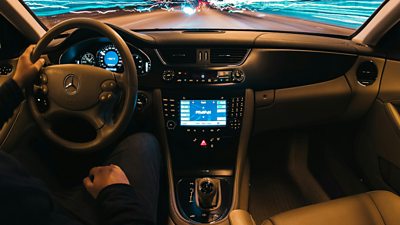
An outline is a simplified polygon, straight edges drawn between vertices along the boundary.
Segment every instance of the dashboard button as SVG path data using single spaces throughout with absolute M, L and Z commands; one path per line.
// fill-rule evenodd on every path
M 242 82 L 245 78 L 244 72 L 242 70 L 236 69 L 238 70 L 234 70 L 232 73 L 232 75 L 233 81 L 238 82 Z
M 137 98 L 137 102 L 136 107 L 137 111 L 141 112 L 146 107 L 148 102 L 148 98 L 146 94 L 142 92 L 139 92 Z
M 47 84 L 48 82 L 48 80 L 47 75 L 43 74 L 40 75 L 40 80 L 42 84 Z
M 44 95 L 47 95 L 48 93 L 48 89 L 47 85 L 42 85 L 41 88 Z
M 200 144 L 201 145 L 199 146 L 204 148 L 208 146 L 207 142 L 205 142 L 207 141 L 203 139 Z
M 167 128 L 170 130 L 171 130 L 175 129 L 176 125 L 175 121 L 171 120 L 168 120 L 166 124 Z
M 112 92 L 102 92 L 99 97 L 99 99 L 101 102 L 105 102 L 110 100 L 113 96 Z
M 162 79 L 167 82 L 168 82 L 172 81 L 175 77 L 175 72 L 172 70 L 166 70 L 163 72 Z
M 110 91 L 114 90 L 116 86 L 116 82 L 113 80 L 108 80 L 104 81 L 101 85 L 101 89 L 104 91 Z

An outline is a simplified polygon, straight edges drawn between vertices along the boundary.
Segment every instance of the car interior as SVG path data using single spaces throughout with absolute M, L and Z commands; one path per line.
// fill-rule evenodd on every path
M 258 224 L 270 225 L 359 224 L 399 224 L 400 201 L 397 195 L 400 190 L 400 1 L 394 0 L 384 1 L 362 26 L 347 35 L 293 31 L 222 29 L 127 29 L 115 23 L 80 17 L 56 21 L 52 27 L 45 26 L 23 1 L 6 0 L 0 2 L 0 85 L 12 76 L 21 53 L 31 44 L 36 44 L 31 59 L 46 58 L 46 64 L 31 90 L 25 90 L 26 98 L 0 131 L 0 150 L 14 156 L 33 174 L 45 182 L 50 187 L 61 186 L 67 189 L 82 181 L 72 176 L 78 168 L 65 169 L 67 165 L 75 164 L 84 166 L 88 159 L 133 133 L 146 132 L 154 134 L 159 141 L 163 157 L 161 186 L 158 206 L 159 224 L 181 225 L 188 224 L 219 224 L 223 225 Z

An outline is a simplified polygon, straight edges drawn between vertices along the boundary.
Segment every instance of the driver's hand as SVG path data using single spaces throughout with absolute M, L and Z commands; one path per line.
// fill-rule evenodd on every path
M 35 63 L 32 63 L 30 57 L 35 46 L 31 44 L 19 58 L 16 69 L 15 73 L 12 79 L 17 83 L 20 88 L 24 88 L 31 84 L 35 78 L 38 74 L 42 67 L 45 63 L 45 60 L 42 58 L 38 59 Z
M 123 171 L 119 166 L 113 165 L 112 164 L 108 166 L 95 167 L 90 170 L 89 175 L 89 176 L 84 179 L 83 182 L 85 187 L 90 194 L 96 199 L 101 190 L 110 185 L 115 184 L 130 184 L 128 179 Z

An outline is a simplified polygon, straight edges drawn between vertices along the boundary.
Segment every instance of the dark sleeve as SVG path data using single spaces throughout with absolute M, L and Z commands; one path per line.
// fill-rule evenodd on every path
M 4 222 L 7 221 L 14 221 L 16 220 L 20 222 L 33 221 L 38 221 L 49 216 L 53 209 L 53 202 L 47 190 L 41 182 L 28 174 L 27 172 L 15 159 L 8 155 L 0 152 L 0 208 L 2 224 L 15 224 Z
M 8 80 L 4 82 L 2 86 L 0 86 L 0 129 L 1 129 L 6 121 L 12 116 L 15 109 L 20 103 L 23 99 L 23 94 L 21 90 L 14 80 L 12 79 L 8 79 Z
M 107 187 L 102 190 L 99 194 L 97 198 L 99 205 L 101 219 L 103 225 L 152 225 L 156 224 L 156 221 L 152 221 L 152 217 L 148 210 L 143 206 L 143 201 L 146 201 L 141 196 L 137 194 L 133 186 L 124 184 L 115 184 Z M 157 204 L 155 201 L 153 204 Z
M 7 154 L 0 152 L 0 216 L 1 224 L 29 224 L 52 225 L 81 225 L 80 223 L 65 215 L 55 207 L 53 200 L 48 190 L 42 182 L 29 174 L 16 159 Z

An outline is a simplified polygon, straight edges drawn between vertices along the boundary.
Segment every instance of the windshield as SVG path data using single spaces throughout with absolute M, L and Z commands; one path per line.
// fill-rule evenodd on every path
M 114 24 L 118 26 L 133 30 L 162 29 L 206 29 L 249 30 L 283 31 L 294 32 L 342 35 L 352 35 L 377 9 L 382 4 L 383 0 L 170 0 L 85 0 L 23 0 L 26 4 L 39 19 L 49 28 L 66 19 L 77 17 L 88 17 Z

